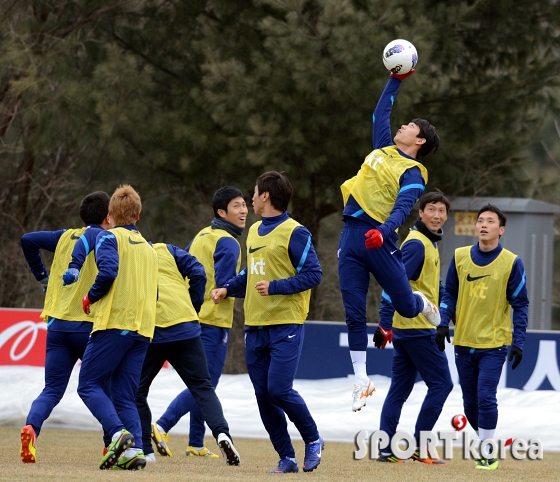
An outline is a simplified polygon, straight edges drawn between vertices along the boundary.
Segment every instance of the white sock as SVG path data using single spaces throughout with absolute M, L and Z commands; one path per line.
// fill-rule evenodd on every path
M 484 429 L 480 427 L 479 428 L 479 437 L 481 444 L 480 450 L 482 451 L 482 444 L 484 440 L 494 440 L 495 430 L 496 429 Z
M 158 431 L 163 434 L 167 434 L 166 433 L 161 427 L 161 426 L 158 425 L 160 424 L 156 424 Z
M 121 435 L 121 431 L 119 431 L 115 433 L 112 437 L 112 441 L 113 441 L 120 437 Z
M 366 365 L 366 351 L 350 351 L 350 354 L 355 375 L 355 385 L 365 385 L 368 383 L 368 379 Z
M 200 451 L 204 449 L 204 447 L 193 447 L 195 450 Z

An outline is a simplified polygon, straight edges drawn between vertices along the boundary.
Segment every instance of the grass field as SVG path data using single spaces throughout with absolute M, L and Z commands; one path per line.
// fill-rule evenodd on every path
M 354 444 L 326 442 L 321 465 L 313 472 L 305 473 L 300 470 L 303 460 L 303 442 L 294 441 L 300 467 L 299 474 L 271 475 L 267 472 L 277 465 L 277 456 L 268 440 L 235 438 L 235 444 L 241 456 L 242 462 L 240 467 L 228 467 L 222 459 L 204 459 L 186 458 L 184 451 L 188 444 L 188 436 L 170 434 L 170 447 L 175 455 L 171 458 L 157 456 L 157 462 L 140 471 L 100 471 L 98 467 L 102 451 L 101 432 L 48 429 L 44 429 L 38 441 L 37 452 L 38 462 L 34 464 L 23 464 L 19 457 L 19 427 L 0 427 L 0 438 L 2 445 L 0 452 L 0 480 L 18 481 L 105 480 L 147 480 L 232 481 L 258 481 L 273 477 L 302 478 L 315 480 L 338 481 L 346 480 L 355 481 L 467 481 L 490 480 L 495 482 L 528 481 L 559 481 L 560 453 L 547 452 L 542 461 L 516 460 L 511 458 L 501 461 L 498 470 L 492 472 L 475 470 L 473 460 L 462 460 L 460 451 L 456 450 L 447 467 L 438 467 L 410 461 L 403 464 L 383 464 L 367 458 L 358 461 L 353 459 Z M 207 446 L 213 451 L 219 451 L 214 441 L 207 438 Z

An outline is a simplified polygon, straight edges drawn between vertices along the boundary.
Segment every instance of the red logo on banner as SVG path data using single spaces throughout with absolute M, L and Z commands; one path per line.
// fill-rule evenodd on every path
M 41 310 L 32 310 L 0 308 L 0 365 L 21 365 L 44 366 L 46 341 L 47 325 L 40 317 Z

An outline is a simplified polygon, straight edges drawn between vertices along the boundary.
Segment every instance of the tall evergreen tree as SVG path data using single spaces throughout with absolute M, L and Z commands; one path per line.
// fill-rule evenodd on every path
M 71 214 L 82 196 L 92 189 L 113 190 L 119 182 L 132 182 L 140 191 L 146 204 L 141 226 L 148 236 L 182 245 L 208 220 L 211 193 L 222 184 L 237 184 L 250 195 L 257 175 L 270 168 L 287 172 L 296 189 L 290 213 L 311 229 L 318 245 L 320 220 L 342 209 L 339 184 L 355 174 L 371 147 L 371 114 L 388 76 L 380 60 L 383 47 L 394 37 L 411 40 L 419 51 L 419 67 L 400 94 L 393 113 L 394 128 L 414 117 L 426 117 L 438 128 L 443 143 L 436 157 L 425 160 L 430 173 L 429 188 L 438 187 L 450 195 L 519 195 L 523 193 L 519 166 L 547 109 L 558 112 L 559 36 L 553 20 L 559 17 L 560 4 L 554 0 L 518 0 L 443 2 L 432 0 L 288 0 L 100 1 L 70 0 L 64 3 L 27 0 L 12 3 L 0 13 L 0 159 L 3 183 L 0 187 L 1 222 L 0 304 L 33 304 L 21 279 L 13 283 L 20 234 L 30 229 L 53 229 L 79 220 Z

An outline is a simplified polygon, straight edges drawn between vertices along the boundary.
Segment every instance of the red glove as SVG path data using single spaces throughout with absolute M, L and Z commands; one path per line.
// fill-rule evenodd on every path
M 367 249 L 375 249 L 381 247 L 383 243 L 383 238 L 382 234 L 379 230 L 373 229 L 365 233 L 366 240 L 365 241 L 365 245 Z
M 88 294 L 86 294 L 82 299 L 82 307 L 84 312 L 89 315 L 90 313 L 90 307 L 93 303 L 89 300 Z
M 387 343 L 392 343 L 392 338 L 393 334 L 392 330 L 387 330 L 383 329 L 379 324 L 376 331 L 374 334 L 374 346 L 377 348 L 384 349 Z
M 415 69 L 411 69 L 410 71 L 405 74 L 401 74 L 393 73 L 390 74 L 391 77 L 394 77 L 402 81 L 406 79 L 408 77 L 412 75 L 415 71 Z

